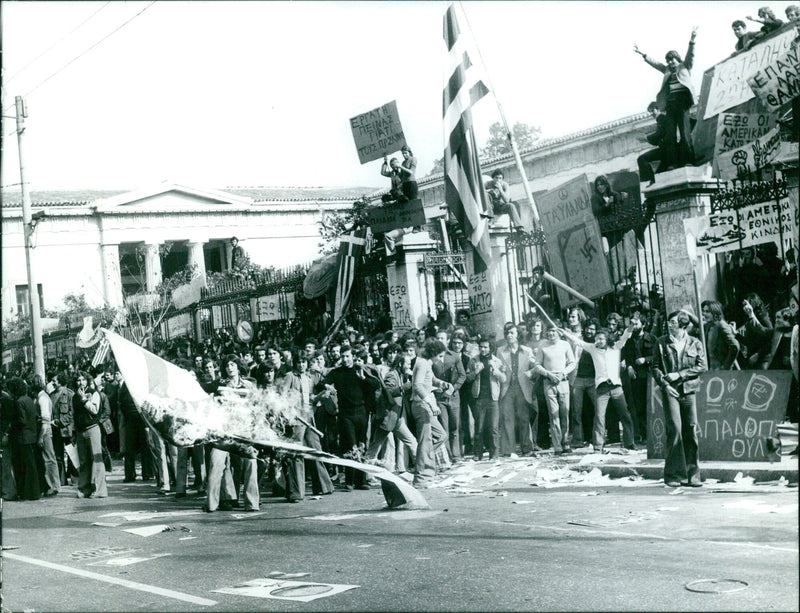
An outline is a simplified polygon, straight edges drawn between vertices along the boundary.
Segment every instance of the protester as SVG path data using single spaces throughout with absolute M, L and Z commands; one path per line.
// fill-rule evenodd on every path
M 741 360 L 743 367 L 750 368 L 767 369 L 769 362 L 769 355 L 773 326 L 766 306 L 757 293 L 750 293 L 742 299 L 741 307 L 746 319 L 743 324 L 739 325 L 736 334 L 737 338 L 740 342 Z
M 555 454 L 571 452 L 569 441 L 569 412 L 570 408 L 569 383 L 569 377 L 576 366 L 574 355 L 570 345 L 565 341 L 558 338 L 558 329 L 551 325 L 547 327 L 546 340 L 539 345 L 534 354 L 535 369 L 542 377 L 543 387 L 549 413 L 551 443 Z
M 647 377 L 650 370 L 656 338 L 646 330 L 649 323 L 645 314 L 636 310 L 630 318 L 632 334 L 624 346 L 621 355 L 627 367 L 627 372 L 631 393 L 632 404 L 631 411 L 633 422 L 635 439 L 637 443 L 641 444 L 645 443 L 647 434 Z
M 417 164 L 417 160 L 410 148 L 406 145 L 401 146 L 401 153 L 404 159 L 400 166 L 401 186 L 401 192 L 405 199 L 410 200 L 417 198 L 418 194 L 418 187 L 415 175 Z
M 691 74 L 694 58 L 695 40 L 697 29 L 693 28 L 687 52 L 683 61 L 677 51 L 671 50 L 666 55 L 666 65 L 658 62 L 649 57 L 634 45 L 634 51 L 642 56 L 646 63 L 665 74 L 656 101 L 659 107 L 665 110 L 666 117 L 664 142 L 666 170 L 694 163 L 694 155 L 691 139 L 691 130 L 689 118 L 689 109 L 696 103 Z M 676 137 L 676 130 L 680 136 L 680 143 Z
M 734 33 L 737 38 L 737 41 L 735 47 L 735 53 L 749 49 L 757 37 L 756 33 L 747 32 L 747 27 L 745 22 L 741 20 L 735 20 L 731 26 Z
M 667 486 L 676 487 L 684 483 L 691 487 L 700 487 L 702 483 L 699 467 L 699 441 L 697 433 L 697 410 L 695 393 L 699 387 L 698 376 L 708 368 L 702 342 L 686 333 L 690 320 L 683 312 L 676 311 L 669 314 L 667 321 L 669 333 L 658 338 L 653 356 L 653 375 L 662 391 L 667 435 L 667 447 L 664 471 L 664 481 Z
M 448 382 L 450 386 L 436 391 L 435 395 L 440 412 L 438 416 L 441 425 L 448 434 L 448 442 L 446 446 L 449 456 L 454 461 L 461 460 L 461 448 L 459 432 L 460 428 L 460 399 L 459 392 L 466 378 L 466 374 L 460 355 L 451 344 L 448 332 L 444 331 L 438 331 L 435 337 L 447 348 L 441 361 L 434 361 L 432 366 L 434 376 L 440 380 Z
M 10 427 L 8 433 L 12 462 L 16 484 L 17 500 L 37 500 L 41 497 L 41 493 L 36 462 L 36 446 L 38 434 L 38 413 L 34 400 L 30 397 L 27 383 L 21 378 L 17 377 L 8 381 L 8 390 L 14 402 L 10 418 Z
M 649 186 L 655 183 L 655 175 L 652 164 L 659 161 L 657 172 L 661 172 L 665 170 L 664 163 L 664 139 L 666 128 L 666 117 L 662 110 L 658 108 L 657 102 L 653 101 L 648 105 L 647 110 L 653 117 L 656 121 L 656 131 L 645 136 L 646 141 L 655 148 L 648 151 L 638 156 L 637 160 L 637 164 L 639 172 L 640 182 L 646 182 Z
M 508 214 L 513 228 L 521 231 L 524 227 L 521 222 L 516 203 L 511 200 L 509 184 L 504 181 L 504 172 L 498 169 L 491 174 L 491 180 L 486 182 L 485 187 L 491 206 L 489 217 Z
M 473 441 L 473 448 L 475 460 L 481 461 L 484 448 L 488 448 L 490 461 L 498 458 L 500 453 L 499 414 L 499 401 L 501 394 L 501 387 L 506 383 L 507 379 L 502 362 L 492 352 L 491 342 L 487 339 L 481 339 L 479 343 L 479 355 L 471 358 L 467 371 L 467 382 L 470 386 L 475 408 L 475 433 Z
M 722 306 L 718 301 L 705 300 L 701 304 L 701 313 L 704 321 L 706 346 L 708 353 L 708 366 L 710 370 L 728 370 L 732 369 L 738 355 L 740 346 L 732 328 L 725 319 Z
M 784 23 L 783 21 L 776 17 L 772 9 L 765 6 L 758 9 L 758 19 L 747 15 L 747 19 L 762 24 L 762 26 L 760 31 L 762 36 L 770 33 L 782 27 Z
M 499 348 L 496 353 L 502 364 L 502 370 L 507 377 L 501 388 L 500 399 L 500 455 L 509 456 L 516 451 L 515 429 L 518 436 L 521 454 L 531 456 L 535 455 L 534 445 L 531 433 L 538 431 L 538 404 L 533 401 L 531 375 L 534 367 L 533 352 L 530 348 L 518 343 L 518 330 L 515 324 L 507 323 L 504 327 L 505 346 Z
M 52 402 L 44 387 L 41 377 L 36 373 L 30 377 L 28 381 L 29 390 L 33 396 L 38 413 L 39 424 L 37 445 L 39 449 L 36 454 L 38 469 L 38 477 L 43 496 L 53 496 L 59 494 L 60 482 L 58 467 L 53 446 L 52 433 Z
M 591 445 L 591 436 L 584 436 L 592 431 L 596 401 L 595 371 L 592 356 L 579 345 L 569 338 L 577 363 L 571 389 L 571 405 L 573 418 L 572 447 Z M 594 343 L 596 331 L 599 327 L 597 319 L 587 319 L 582 330 L 570 330 L 577 335 L 582 332 L 582 340 L 590 343 Z M 584 427 L 584 417 L 591 417 L 587 423 L 588 427 Z M 590 402 L 584 405 L 585 400 L 584 396 L 588 396 Z M 587 405 L 591 408 L 588 412 L 584 409 Z
M 78 485 L 78 498 L 103 498 L 107 496 L 107 488 L 105 476 L 105 467 L 102 457 L 101 430 L 100 421 L 101 399 L 95 387 L 92 377 L 84 371 L 80 371 L 76 379 L 77 387 L 73 400 L 73 412 L 77 442 L 76 444 L 80 463 Z
M 54 388 L 51 396 L 52 406 L 52 432 L 53 448 L 59 472 L 60 486 L 70 484 L 69 476 L 77 476 L 76 472 L 70 461 L 65 459 L 65 446 L 72 444 L 73 434 L 73 408 L 72 400 L 74 392 L 67 387 L 68 377 L 67 372 L 60 372 L 51 378 Z

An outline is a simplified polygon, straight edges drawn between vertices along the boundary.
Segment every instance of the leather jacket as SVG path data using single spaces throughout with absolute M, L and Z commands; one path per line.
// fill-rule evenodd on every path
M 703 345 L 699 339 L 687 334 L 685 347 L 682 355 L 678 355 L 669 335 L 659 337 L 654 346 L 654 351 L 652 363 L 654 379 L 665 392 L 668 384 L 678 391 L 682 396 L 695 393 L 699 387 L 699 375 L 708 369 L 707 362 Z M 681 376 L 677 381 L 669 382 L 664 375 L 672 372 L 676 372 Z

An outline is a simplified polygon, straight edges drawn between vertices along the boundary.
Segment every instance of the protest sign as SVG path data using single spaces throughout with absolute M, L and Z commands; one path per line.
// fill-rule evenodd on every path
M 763 168 L 777 158 L 781 150 L 780 130 L 775 127 L 759 138 L 745 145 L 723 153 L 715 157 L 715 166 L 716 176 L 721 179 L 728 180 L 745 177 L 759 169 Z
M 716 115 L 721 112 L 743 103 L 755 97 L 754 93 L 748 83 L 747 79 L 776 60 L 780 56 L 788 51 L 796 34 L 793 27 L 775 37 L 762 42 L 747 51 L 737 54 L 715 66 L 704 113 L 703 119 L 707 119 Z
M 389 295 L 390 310 L 390 314 L 392 321 L 392 329 L 401 332 L 412 330 L 415 326 L 412 314 L 407 281 L 402 274 L 397 274 L 396 267 L 387 268 L 387 275 L 389 283 L 388 291 Z
M 380 159 L 386 155 L 399 150 L 406 143 L 399 117 L 396 100 L 357 116 L 350 119 L 351 128 L 361 164 Z
M 721 113 L 717 121 L 717 127 L 714 152 L 715 159 L 722 153 L 739 148 L 765 135 L 776 126 L 777 115 L 771 113 Z
M 367 220 L 373 234 L 384 233 L 395 229 L 421 226 L 426 223 L 426 218 L 422 200 L 417 198 L 409 201 L 372 207 L 367 210 Z
M 191 326 L 191 319 L 189 313 L 183 313 L 167 320 L 167 325 L 168 335 L 170 339 L 181 336 L 185 336 L 189 334 Z
M 777 459 L 774 453 L 770 453 L 767 438 L 778 437 L 778 424 L 783 421 L 787 408 L 792 372 L 787 370 L 754 371 L 750 370 L 716 371 L 704 372 L 699 378 L 700 386 L 696 395 L 698 418 L 697 430 L 701 460 L 766 462 Z M 665 458 L 667 443 L 663 392 L 653 379 L 649 378 L 649 397 L 647 419 L 647 435 L 648 459 Z
M 291 319 L 295 317 L 295 292 L 291 292 L 286 294 L 274 294 L 251 299 L 251 310 L 253 321 L 259 322 L 270 321 L 274 321 L 284 319 Z
M 585 173 L 540 196 L 537 202 L 542 228 L 549 238 L 547 245 L 552 275 L 585 296 L 593 299 L 613 291 L 607 264 L 605 260 L 599 227 L 591 207 L 589 183 Z M 559 300 L 562 306 L 568 306 L 579 301 L 575 297 L 558 288 Z
M 687 238 L 691 236 L 698 252 L 717 253 L 735 250 L 770 242 L 777 244 L 780 250 L 781 236 L 784 241 L 784 251 L 791 243 L 793 234 L 797 226 L 797 204 L 786 198 L 778 202 L 760 203 L 739 208 L 715 212 L 710 214 L 683 220 Z
M 800 95 L 800 48 L 799 44 L 793 44 L 787 51 L 768 65 L 760 69 L 747 79 L 747 83 L 758 98 L 769 110 L 777 112 L 781 106 Z

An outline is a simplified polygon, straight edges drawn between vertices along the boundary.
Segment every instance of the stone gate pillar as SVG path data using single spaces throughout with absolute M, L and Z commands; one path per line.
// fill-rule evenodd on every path
M 435 251 L 437 245 L 427 231 L 405 234 L 397 246 L 402 246 L 403 252 L 400 260 L 387 265 L 387 279 L 389 290 L 390 313 L 393 330 L 403 333 L 414 328 L 421 328 L 427 324 L 429 314 L 435 313 L 435 291 L 432 275 L 426 275 L 423 270 L 423 254 Z
M 103 244 L 101 247 L 101 259 L 103 275 L 103 291 L 105 300 L 110 306 L 119 308 L 124 305 L 120 267 L 119 244 Z
M 690 259 L 686 243 L 686 234 L 683 223 L 683 219 L 710 214 L 710 196 L 717 188 L 717 181 L 710 178 L 710 166 L 686 167 L 656 175 L 656 183 L 644 192 L 647 203 L 655 203 L 655 220 L 658 236 L 658 244 L 666 312 L 670 313 L 688 304 L 693 307 L 695 315 L 700 316 L 700 307 L 695 296 L 693 277 L 693 265 L 695 265 L 701 301 L 708 299 L 717 299 L 716 257 L 703 254 L 699 255 L 694 262 Z
M 155 243 L 145 243 L 145 270 L 146 292 L 154 292 L 156 288 L 162 281 L 162 269 L 159 248 L 161 244 Z
M 502 338 L 503 324 L 512 320 L 511 295 L 509 288 L 509 277 L 510 271 L 506 251 L 506 239 L 510 233 L 506 228 L 490 229 L 490 239 L 492 259 L 487 270 L 475 274 L 473 253 L 471 249 L 467 252 L 466 264 L 470 301 L 471 323 L 475 333 L 498 340 Z M 516 268 L 515 263 L 511 261 L 512 269 Z

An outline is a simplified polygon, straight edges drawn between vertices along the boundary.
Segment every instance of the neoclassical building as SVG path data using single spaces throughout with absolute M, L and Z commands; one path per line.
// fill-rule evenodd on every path
M 348 209 L 356 198 L 366 195 L 376 196 L 376 188 L 238 188 L 211 190 L 165 182 L 148 188 L 125 192 L 33 192 L 32 207 L 37 219 L 32 254 L 42 306 L 55 309 L 67 293 L 83 293 L 91 305 L 122 305 L 123 294 L 156 286 L 161 278 L 190 263 L 202 270 L 222 271 L 231 267 L 233 237 L 255 263 L 280 267 L 311 262 L 317 255 L 320 238 L 317 224 L 324 212 Z M 562 137 L 540 141 L 520 153 L 533 195 L 546 191 L 582 172 L 592 180 L 597 176 L 623 170 L 636 171 L 636 157 L 649 147 L 644 136 L 655 128 L 653 119 L 644 112 Z M 23 246 L 22 213 L 19 193 L 3 193 L 2 220 L 2 299 L 4 320 L 27 310 L 27 281 Z M 502 167 L 516 200 L 525 200 L 524 188 L 511 154 L 481 161 L 485 174 Z M 420 179 L 420 194 L 427 209 L 439 208 L 444 202 L 442 174 Z

